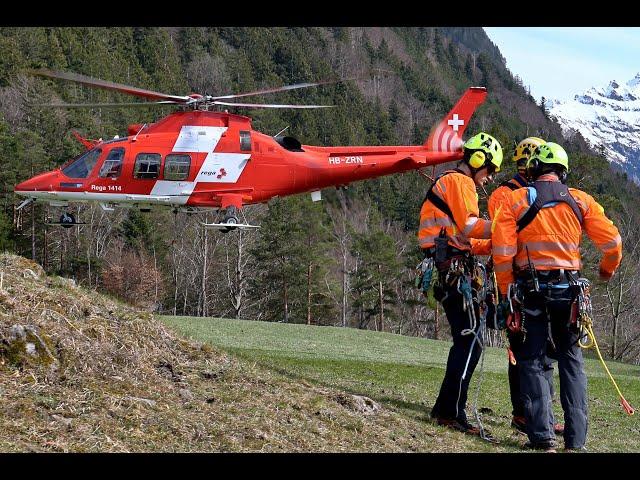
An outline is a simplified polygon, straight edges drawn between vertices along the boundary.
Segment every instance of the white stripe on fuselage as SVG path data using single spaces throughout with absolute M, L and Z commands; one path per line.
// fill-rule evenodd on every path
M 181 204 L 185 204 L 195 187 L 195 182 L 188 182 L 172 181 L 160 180 L 155 183 L 150 195 L 168 196 L 175 197 L 175 202 L 171 203 Z
M 250 156 L 249 154 L 243 154 L 216 152 L 210 152 L 207 156 L 195 179 L 195 182 L 235 183 L 244 169 Z
M 194 126 L 181 126 L 181 130 L 177 138 L 173 148 L 173 152 L 185 152 L 208 153 L 214 151 L 221 137 L 229 127 Z
M 206 127 L 185 125 L 181 129 L 173 148 L 173 152 L 208 153 L 193 182 L 178 182 L 162 180 L 156 182 L 150 195 L 190 195 L 198 182 L 215 183 L 236 183 L 247 164 L 250 154 L 244 154 L 221 152 L 214 151 L 221 137 L 228 127 Z

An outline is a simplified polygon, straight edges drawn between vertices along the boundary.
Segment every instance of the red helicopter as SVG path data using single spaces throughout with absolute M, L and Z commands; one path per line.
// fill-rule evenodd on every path
M 47 202 L 51 205 L 65 207 L 71 202 L 97 202 L 107 211 L 118 205 L 131 205 L 146 211 L 153 205 L 171 206 L 177 211 L 196 212 L 214 208 L 225 213 L 221 223 L 205 224 L 227 232 L 236 228 L 257 228 L 238 219 L 243 206 L 267 201 L 274 197 L 310 192 L 314 202 L 321 199 L 321 188 L 346 185 L 352 182 L 462 159 L 462 136 L 475 109 L 484 102 L 487 94 L 485 87 L 470 87 L 448 114 L 432 131 L 423 146 L 334 146 L 326 147 L 303 145 L 293 137 L 266 135 L 252 129 L 250 118 L 225 112 L 209 110 L 216 106 L 229 106 L 259 108 L 324 108 L 328 105 L 296 105 L 231 103 L 229 99 L 296 89 L 344 81 L 338 80 L 291 85 L 247 93 L 218 96 L 193 94 L 186 96 L 169 95 L 71 73 L 40 69 L 30 73 L 56 79 L 61 79 L 138 96 L 153 101 L 115 104 L 55 104 L 54 107 L 88 107 L 144 105 L 177 105 L 185 107 L 154 123 L 129 125 L 127 137 L 92 141 L 73 133 L 88 149 L 56 170 L 40 174 L 17 185 L 14 192 L 27 198 L 16 208 L 20 209 L 35 201 Z M 71 213 L 64 213 L 57 224 L 67 228 L 79 224 Z

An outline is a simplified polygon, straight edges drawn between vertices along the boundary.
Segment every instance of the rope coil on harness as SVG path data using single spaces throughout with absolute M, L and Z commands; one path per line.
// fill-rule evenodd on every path
M 593 329 L 592 308 L 590 297 L 590 283 L 585 279 L 580 279 L 573 285 L 578 285 L 579 291 L 577 300 L 578 304 L 578 320 L 580 335 L 578 340 L 578 344 L 581 348 L 586 349 L 595 348 L 600 361 L 609 377 L 620 398 L 620 402 L 627 414 L 633 415 L 635 411 L 634 409 L 625 398 L 607 366 L 600 351 Z

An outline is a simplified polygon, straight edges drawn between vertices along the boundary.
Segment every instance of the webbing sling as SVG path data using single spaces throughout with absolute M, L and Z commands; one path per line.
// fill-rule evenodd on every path
M 445 171 L 436 179 L 429 189 L 423 202 L 428 200 L 437 208 L 447 215 L 455 223 L 453 213 L 450 208 L 443 199 L 433 192 L 433 188 L 434 188 L 438 180 L 439 180 L 446 175 L 453 173 L 460 173 L 464 174 L 464 172 L 458 169 L 453 170 Z
M 583 221 L 583 215 L 575 200 L 571 195 L 566 185 L 560 182 L 536 181 L 531 185 L 536 191 L 537 195 L 535 200 L 526 212 L 517 222 L 517 232 L 519 232 L 531 223 L 544 205 L 555 202 L 563 202 L 570 206 L 582 226 Z
M 509 188 L 510 190 L 514 191 L 520 188 L 526 187 L 527 183 L 525 181 L 524 185 L 521 180 L 518 177 L 522 178 L 520 174 L 519 174 L 510 180 L 502 182 L 499 186 L 500 187 L 505 186 Z M 511 183 L 512 180 L 515 180 L 518 184 L 518 185 Z

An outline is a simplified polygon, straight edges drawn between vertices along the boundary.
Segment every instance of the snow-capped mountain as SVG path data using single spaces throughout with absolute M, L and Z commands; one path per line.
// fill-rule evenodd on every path
M 640 184 L 640 72 L 634 78 L 622 85 L 613 79 L 606 88 L 592 87 L 582 94 L 574 96 L 573 100 L 564 102 L 553 100 L 546 104 L 550 114 L 558 120 L 566 137 L 570 136 L 575 129 L 597 150 L 604 147 L 604 152 L 609 161 L 619 164 L 636 182 Z

